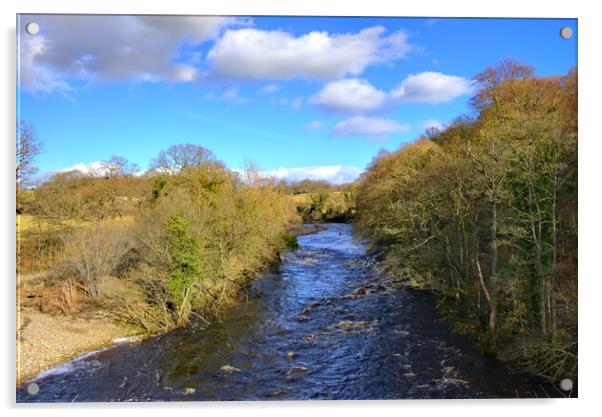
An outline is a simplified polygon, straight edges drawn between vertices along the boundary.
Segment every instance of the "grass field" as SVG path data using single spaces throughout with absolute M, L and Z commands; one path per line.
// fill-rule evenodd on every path
M 83 226 L 91 223 L 82 220 L 72 219 L 65 220 L 60 222 L 33 215 L 23 214 L 17 214 L 16 218 L 17 238 L 26 238 L 29 233 L 34 233 L 52 231 L 56 231 L 65 228 Z M 124 216 L 116 217 L 103 221 L 103 223 L 116 224 L 129 224 L 134 222 L 134 216 Z

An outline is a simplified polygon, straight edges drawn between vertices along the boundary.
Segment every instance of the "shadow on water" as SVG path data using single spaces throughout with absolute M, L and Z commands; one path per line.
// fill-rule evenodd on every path
M 325 230 L 298 238 L 302 249 L 284 254 L 282 263 L 271 268 L 253 285 L 248 301 L 229 310 L 224 320 L 204 329 L 190 327 L 134 344 L 120 346 L 89 356 L 49 373 L 37 380 L 41 392 L 31 397 L 22 386 L 17 391 L 18 402 L 91 401 L 349 399 L 452 398 L 508 398 L 540 396 L 525 378 L 508 372 L 500 363 L 475 351 L 467 340 L 452 333 L 447 326 L 439 322 L 430 296 L 401 288 L 379 273 L 365 253 L 364 244 L 353 240 L 350 224 L 327 224 Z

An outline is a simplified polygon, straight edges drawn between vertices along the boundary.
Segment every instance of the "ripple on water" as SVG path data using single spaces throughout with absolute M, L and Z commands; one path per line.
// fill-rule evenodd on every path
M 18 401 L 73 401 L 222 400 L 443 398 L 457 398 L 513 396 L 515 387 L 520 381 L 510 375 L 497 363 L 481 355 L 437 320 L 431 301 L 394 285 L 387 277 L 379 274 L 373 263 L 365 254 L 365 243 L 353 240 L 350 224 L 327 224 L 324 231 L 299 237 L 300 250 L 283 254 L 282 263 L 267 270 L 265 276 L 254 284 L 248 301 L 227 311 L 223 321 L 217 321 L 204 330 L 180 330 L 136 344 L 94 353 L 39 377 L 40 393 L 34 397 L 27 395 L 22 386 L 18 391 Z

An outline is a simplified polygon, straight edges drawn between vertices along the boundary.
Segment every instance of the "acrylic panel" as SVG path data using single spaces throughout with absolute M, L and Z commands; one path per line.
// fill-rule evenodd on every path
M 577 397 L 577 19 L 537 19 L 401 17 L 204 16 L 22 14 L 17 16 L 17 362 L 17 402 L 333 400 Z

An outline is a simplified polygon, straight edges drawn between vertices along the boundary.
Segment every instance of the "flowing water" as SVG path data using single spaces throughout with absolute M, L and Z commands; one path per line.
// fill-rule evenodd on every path
M 22 386 L 16 391 L 19 402 L 83 401 L 218 400 L 371 399 L 434 398 L 476 398 L 537 396 L 537 391 L 520 376 L 511 374 L 498 362 L 474 350 L 468 341 L 454 333 L 438 319 L 430 296 L 405 289 L 377 271 L 361 243 L 353 240 L 350 226 L 346 224 L 327 224 L 325 230 L 299 238 L 300 250 L 285 253 L 281 263 L 270 268 L 252 287 L 248 301 L 229 310 L 222 321 L 217 321 L 205 329 L 195 326 L 132 344 L 125 344 L 88 356 L 44 374 L 36 380 L 40 388 L 38 395 L 30 396 Z

